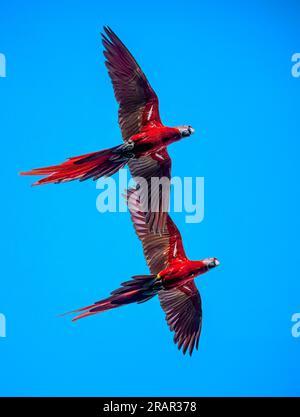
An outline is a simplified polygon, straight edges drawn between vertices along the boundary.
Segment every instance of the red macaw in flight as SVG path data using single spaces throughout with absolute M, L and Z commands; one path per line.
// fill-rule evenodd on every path
M 171 331 L 175 331 L 174 341 L 185 354 L 188 349 L 191 356 L 195 346 L 198 350 L 198 346 L 202 323 L 202 311 L 200 295 L 194 282 L 196 277 L 219 265 L 219 261 L 215 258 L 208 258 L 198 261 L 192 261 L 188 259 L 185 253 L 180 233 L 168 213 L 166 219 L 166 226 L 162 234 L 155 234 L 151 231 L 146 221 L 146 215 L 141 209 L 139 198 L 133 189 L 128 192 L 128 204 L 135 230 L 142 243 L 144 253 L 151 275 L 143 275 L 133 276 L 131 280 L 124 282 L 120 288 L 112 292 L 110 297 L 100 300 L 89 306 L 71 312 L 80 314 L 73 318 L 73 321 L 132 303 L 143 303 L 158 294 L 161 306 L 165 312 L 167 322 Z
M 168 145 L 192 134 L 194 130 L 191 126 L 187 125 L 175 127 L 165 127 L 160 120 L 158 98 L 140 67 L 127 48 L 109 27 L 104 27 L 105 34 L 102 34 L 103 39 L 105 63 L 112 82 L 116 99 L 119 104 L 118 118 L 124 141 L 124 144 L 100 151 L 70 158 L 63 164 L 35 169 L 20 174 L 25 175 L 41 175 L 46 176 L 32 185 L 66 182 L 76 180 L 84 181 L 90 178 L 97 179 L 103 176 L 111 176 L 121 168 L 128 164 L 133 177 L 143 177 L 146 181 L 141 186 L 141 191 L 149 202 L 147 209 L 147 216 L 146 220 L 153 232 L 160 232 L 164 228 L 168 209 L 169 195 L 169 186 L 164 193 L 159 192 L 157 209 L 153 209 L 150 204 L 151 194 L 151 178 L 171 177 L 171 160 L 167 151 Z

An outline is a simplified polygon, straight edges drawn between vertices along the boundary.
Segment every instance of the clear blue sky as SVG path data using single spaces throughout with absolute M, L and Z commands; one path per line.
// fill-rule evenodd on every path
M 54 1 L 48 2 L 11 0 L 0 2 L 0 52 L 6 54 L 8 78 L 0 78 L 1 194 L 1 247 L 0 310 L 7 318 L 7 338 L 0 338 L 0 395 L 300 395 L 299 339 L 291 337 L 291 315 L 300 311 L 299 252 L 299 112 L 300 80 L 291 76 L 291 56 L 300 50 L 300 9 L 298 1 L 150 1 Z M 203 300 L 203 328 L 199 351 L 190 358 L 177 351 L 157 299 L 141 305 L 134 305 L 74 323 L 58 314 L 90 303 L 106 295 L 131 275 L 148 273 L 141 248 L 127 214 L 98 214 L 95 204 L 98 193 L 93 182 L 30 188 L 31 178 L 18 177 L 18 171 L 59 162 L 67 157 L 115 145 L 121 141 L 117 120 L 117 107 L 103 61 L 99 32 L 104 24 L 109 24 L 135 55 L 160 98 L 162 119 L 167 125 L 190 124 L 196 128 L 196 135 L 171 147 L 174 176 L 205 176 L 205 218 L 201 224 L 186 224 L 182 213 L 173 216 L 182 233 L 187 253 L 192 260 L 217 255 L 222 266 L 197 281 Z

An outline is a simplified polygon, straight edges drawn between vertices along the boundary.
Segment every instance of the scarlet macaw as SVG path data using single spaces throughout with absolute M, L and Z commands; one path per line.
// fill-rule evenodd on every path
M 103 176 L 111 176 L 121 168 L 128 164 L 133 177 L 142 177 L 147 181 L 140 184 L 142 193 L 147 201 L 147 216 L 146 220 L 153 232 L 161 232 L 164 227 L 168 210 L 169 194 L 169 187 L 157 195 L 155 191 L 151 194 L 151 178 L 171 177 L 171 160 L 166 149 L 168 145 L 192 134 L 195 130 L 190 126 L 167 127 L 162 124 L 159 113 L 158 98 L 138 64 L 123 43 L 109 27 L 104 27 L 105 34 L 102 34 L 103 39 L 105 63 L 112 82 L 116 99 L 119 104 L 119 123 L 122 133 L 124 144 L 100 151 L 70 158 L 63 164 L 35 169 L 20 174 L 25 175 L 42 175 L 46 176 L 32 185 L 66 182 L 76 180 L 84 181 L 90 178 L 97 179 Z M 157 201 L 152 205 L 151 201 L 151 195 L 155 197 Z
M 120 288 L 112 292 L 110 297 L 98 301 L 91 305 L 71 312 L 80 314 L 73 318 L 73 321 L 131 303 L 143 303 L 158 294 L 161 306 L 165 312 L 167 322 L 171 331 L 175 331 L 174 341 L 185 354 L 188 349 L 191 356 L 195 346 L 198 350 L 198 346 L 202 323 L 202 311 L 200 295 L 194 281 L 196 277 L 219 265 L 219 261 L 215 258 L 208 258 L 198 261 L 192 261 L 188 259 L 185 253 L 180 233 L 168 213 L 166 219 L 166 226 L 162 234 L 154 234 L 146 222 L 146 215 L 141 209 L 139 198 L 134 189 L 128 191 L 128 204 L 135 230 L 142 243 L 145 257 L 152 275 L 143 275 L 133 276 L 131 280 L 124 282 Z

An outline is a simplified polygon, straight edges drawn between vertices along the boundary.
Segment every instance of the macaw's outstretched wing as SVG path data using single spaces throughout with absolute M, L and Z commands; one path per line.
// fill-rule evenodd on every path
M 105 48 L 104 53 L 106 60 L 106 64 L 113 86 L 116 99 L 119 104 L 119 122 L 124 140 L 128 140 L 131 136 L 140 132 L 141 128 L 150 123 L 156 126 L 162 126 L 159 114 L 159 106 L 157 96 L 148 81 L 145 75 L 134 58 L 129 51 L 113 31 L 108 27 L 104 27 L 105 34 L 102 34 L 103 38 L 102 42 Z
M 195 346 L 197 349 L 201 330 L 202 318 L 201 297 L 193 281 L 185 285 L 175 289 L 158 291 L 161 305 L 166 314 L 166 319 L 171 331 L 175 331 L 174 341 L 185 354 L 188 349 L 191 355 Z M 181 234 L 169 215 L 166 216 L 166 226 L 161 235 L 154 234 L 150 231 L 149 226 L 146 222 L 146 216 L 141 209 L 141 203 L 136 189 L 130 189 L 127 196 L 128 205 L 135 230 L 142 243 L 145 257 L 148 265 L 152 274 L 157 274 L 165 268 L 175 259 L 183 261 L 187 259 L 183 246 Z
M 119 122 L 122 134 L 124 140 L 129 140 L 131 136 L 140 133 L 145 126 L 158 127 L 162 125 L 159 113 L 159 108 L 158 97 L 150 85 L 145 75 L 136 61 L 129 51 L 113 31 L 108 27 L 104 27 L 103 42 L 105 48 L 104 53 L 106 60 L 106 64 L 113 86 L 116 98 L 119 104 Z M 136 159 L 129 162 L 129 167 L 133 177 L 141 177 L 145 179 L 146 183 L 141 185 L 141 192 L 143 199 L 147 204 L 145 211 L 147 214 L 146 222 L 150 225 L 150 229 L 155 233 L 161 233 L 165 225 L 169 202 L 171 167 L 171 161 L 169 155 L 165 150 L 153 155 Z M 165 186 L 161 187 L 151 186 L 151 177 L 156 177 L 159 181 L 162 177 L 166 177 Z
M 147 224 L 149 225 L 149 230 L 155 233 L 162 233 L 166 226 L 166 222 L 168 214 L 169 206 L 171 172 L 171 160 L 166 149 L 147 156 L 137 159 L 133 159 L 129 161 L 130 170 L 138 185 L 138 191 L 140 196 L 141 208 L 146 215 L 145 219 Z
M 184 250 L 180 233 L 174 222 L 172 220 L 168 213 L 166 216 L 166 226 L 161 234 L 155 234 L 151 232 L 146 220 L 146 214 L 142 211 L 138 193 L 136 189 L 129 189 L 127 196 L 128 205 L 135 230 L 142 243 L 145 257 L 150 270 L 152 274 L 157 274 L 168 266 L 171 261 L 175 259 L 180 260 L 178 259 L 187 260 L 186 255 Z
M 159 292 L 159 297 L 161 306 L 166 314 L 166 320 L 169 326 L 170 330 L 175 332 L 174 341 L 183 352 L 185 354 L 188 349 L 191 356 L 192 353 L 195 346 L 197 350 L 198 347 L 202 323 L 202 313 L 201 300 L 199 292 L 193 281 L 191 281 L 183 286 L 175 289 L 167 290 L 163 290 Z

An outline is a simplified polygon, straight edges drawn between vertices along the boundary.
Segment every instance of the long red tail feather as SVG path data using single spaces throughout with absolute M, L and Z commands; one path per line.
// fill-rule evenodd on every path
M 152 298 L 161 288 L 161 283 L 157 279 L 157 275 L 138 275 L 140 276 L 135 276 L 129 281 L 124 282 L 120 288 L 112 292 L 110 297 L 96 302 L 91 305 L 64 314 L 80 313 L 71 320 L 74 321 L 92 315 L 113 309 L 125 305 L 133 303 L 142 303 Z
M 111 176 L 126 164 L 128 160 L 115 152 L 120 147 L 118 146 L 112 148 L 79 156 L 69 158 L 68 160 L 58 165 L 34 169 L 27 172 L 21 172 L 20 175 L 41 175 L 46 177 L 39 180 L 31 185 L 39 185 L 51 183 L 70 182 L 68 181 L 78 180 L 83 181 L 92 178 L 95 180 L 103 176 Z

